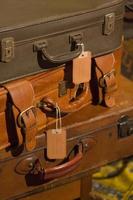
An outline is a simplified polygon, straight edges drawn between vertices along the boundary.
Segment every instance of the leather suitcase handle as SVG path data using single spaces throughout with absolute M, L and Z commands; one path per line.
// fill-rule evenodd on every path
M 83 150 L 82 143 L 78 145 L 76 156 L 71 160 L 60 165 L 56 166 L 52 168 L 50 168 L 44 169 L 41 164 L 39 159 L 34 160 L 34 161 L 29 163 L 28 165 L 31 166 L 33 166 L 31 170 L 27 173 L 26 173 L 25 177 L 26 183 L 28 186 L 35 186 L 43 184 L 48 181 L 53 180 L 53 179 L 61 177 L 73 171 L 79 165 L 81 158 L 82 160 L 83 154 Z M 31 157 L 29 160 L 32 159 Z
M 85 88 L 83 92 L 78 96 L 73 100 L 75 101 L 72 101 L 67 105 L 60 106 L 60 110 L 65 113 L 69 113 L 74 112 L 80 109 L 87 103 L 88 103 L 89 97 L 89 85 L 87 82 L 85 85 Z
M 89 150 L 93 148 L 93 147 L 96 143 L 96 141 L 94 139 L 90 138 L 88 139 L 86 139 L 80 142 L 75 146 L 77 147 L 76 156 L 71 160 L 67 162 L 60 165 L 56 166 L 52 168 L 50 168 L 44 169 L 44 181 L 46 181 L 61 177 L 71 172 L 79 166 L 80 162 L 83 157 L 83 154 L 87 152 Z
M 43 167 L 40 161 L 37 156 L 27 157 L 27 158 L 22 160 L 17 164 L 15 169 L 16 173 L 23 175 L 28 175 L 30 178 L 30 175 L 32 175 L 34 179 L 34 174 L 40 174 L 40 176 L 37 176 L 38 182 L 40 178 L 42 180 L 43 180 L 44 183 L 47 180 L 49 180 L 57 178 L 65 175 L 72 171 L 78 166 L 80 162 L 83 157 L 83 152 L 84 146 L 82 142 L 80 142 L 80 143 L 76 145 L 74 149 L 75 149 L 75 154 L 74 158 L 68 161 L 69 157 L 69 154 L 68 157 L 64 159 L 64 162 L 60 162 L 64 164 L 60 164 L 60 165 L 48 168 Z M 34 173 L 35 172 L 37 173 Z
M 57 178 L 61 177 L 71 172 L 79 166 L 80 162 L 83 157 L 83 155 L 94 147 L 95 144 L 96 146 L 96 141 L 92 138 L 86 138 L 81 141 L 75 146 L 74 146 L 73 150 L 75 150 L 75 155 L 73 159 L 69 160 L 68 160 L 72 151 L 68 154 L 67 158 L 59 165 L 53 167 L 47 168 L 43 167 L 39 159 L 35 156 L 27 157 L 27 158 L 20 161 L 18 163 L 15 168 L 15 172 L 21 175 L 25 175 L 26 183 L 30 186 L 36 185 L 43 184 L 47 181 Z
M 74 42 L 75 42 L 75 49 L 72 51 L 66 54 L 64 54 L 57 56 L 52 56 L 48 54 L 47 49 L 47 41 L 43 41 L 37 42 L 34 44 L 34 51 L 40 51 L 42 54 L 42 58 L 46 60 L 46 58 L 49 62 L 57 64 L 61 63 L 65 63 L 71 60 L 72 60 L 77 57 L 82 53 L 82 45 L 78 44 L 77 43 L 76 39 Z
M 42 49 L 42 53 L 45 58 L 49 61 L 53 63 L 58 63 L 56 64 L 61 63 L 65 63 L 71 60 L 72 60 L 77 57 L 82 53 L 82 49 L 81 45 L 78 45 L 76 50 L 73 52 L 66 54 L 58 56 L 50 56 L 47 52 L 47 48 L 46 47 Z
M 83 92 L 72 101 L 69 102 L 68 105 L 59 105 L 60 109 L 62 113 L 69 113 L 74 112 L 81 108 L 87 103 L 88 103 L 89 95 L 89 85 L 87 82 L 85 85 L 85 88 Z M 54 110 L 53 109 L 57 108 L 56 107 L 56 103 L 53 100 L 48 97 L 45 98 L 44 97 L 38 105 L 38 108 L 39 106 L 42 110 L 50 112 Z
M 69 173 L 78 167 L 78 166 L 80 162 L 83 157 L 83 149 L 82 144 L 79 144 L 78 147 L 78 149 L 75 157 L 71 160 L 58 166 L 56 166 L 52 168 L 50 168 L 44 169 L 44 178 L 45 182 L 47 180 L 58 178 L 65 175 Z

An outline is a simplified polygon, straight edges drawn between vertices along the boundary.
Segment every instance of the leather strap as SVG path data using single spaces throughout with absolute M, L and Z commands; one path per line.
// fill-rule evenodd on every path
M 109 54 L 95 58 L 96 66 L 97 64 L 96 70 L 97 76 L 99 83 L 99 98 L 100 102 L 104 101 L 105 105 L 108 107 L 113 107 L 115 105 L 115 101 L 114 92 L 116 91 L 117 87 L 116 79 L 115 74 L 114 63 L 115 65 L 115 58 L 112 52 L 111 54 Z
M 18 81 L 4 85 L 4 86 L 7 90 L 12 100 L 13 106 L 13 108 L 12 106 L 15 121 L 17 134 L 18 135 L 19 145 L 20 145 L 24 142 L 26 143 L 26 147 L 29 151 L 33 150 L 36 145 L 36 141 L 35 136 L 37 132 L 36 115 L 36 111 L 34 105 L 33 107 L 34 97 L 34 93 L 33 88 L 30 82 L 26 80 L 20 80 L 22 81 Z

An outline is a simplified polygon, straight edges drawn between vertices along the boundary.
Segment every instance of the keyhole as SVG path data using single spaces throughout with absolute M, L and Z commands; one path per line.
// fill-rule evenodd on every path
M 8 51 L 8 55 L 10 55 L 11 51 L 9 49 Z

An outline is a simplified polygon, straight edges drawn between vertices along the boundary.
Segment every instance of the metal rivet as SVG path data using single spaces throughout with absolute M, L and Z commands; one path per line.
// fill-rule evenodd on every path
M 28 167 L 31 169 L 32 167 L 33 169 L 33 163 L 29 163 Z

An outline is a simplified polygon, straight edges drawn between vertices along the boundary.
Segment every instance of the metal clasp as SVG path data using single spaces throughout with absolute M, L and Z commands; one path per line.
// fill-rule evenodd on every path
M 18 121 L 18 125 L 22 128 L 24 127 L 23 116 L 25 113 L 28 117 L 28 111 L 31 110 L 32 110 L 32 111 L 36 117 L 36 107 L 34 106 L 32 106 L 28 108 L 20 113 L 17 120 Z
M 106 35 L 110 35 L 113 31 L 114 33 L 115 25 L 115 13 L 111 13 L 106 15 L 105 14 L 105 19 L 104 30 L 104 34 Z
M 2 62 L 6 62 L 6 63 L 11 61 L 14 57 L 14 38 L 10 37 L 8 38 L 6 38 L 2 39 L 1 44 L 1 60 Z
M 67 94 L 67 82 L 65 81 L 60 81 L 59 84 L 59 97 L 61 97 Z
M 133 119 L 131 119 L 127 116 L 125 115 L 121 117 L 118 122 L 118 137 L 121 138 L 127 137 L 131 135 L 133 135 Z
M 106 77 L 110 78 L 112 74 L 116 73 L 115 72 L 115 69 L 112 69 L 111 71 L 103 75 L 100 79 L 100 85 L 103 89 L 104 87 L 105 89 L 106 85 L 105 81 Z
M 40 41 L 36 41 L 33 46 L 34 53 L 35 52 L 42 51 L 43 49 L 47 47 L 48 44 L 47 44 L 46 40 L 38 40 Z

